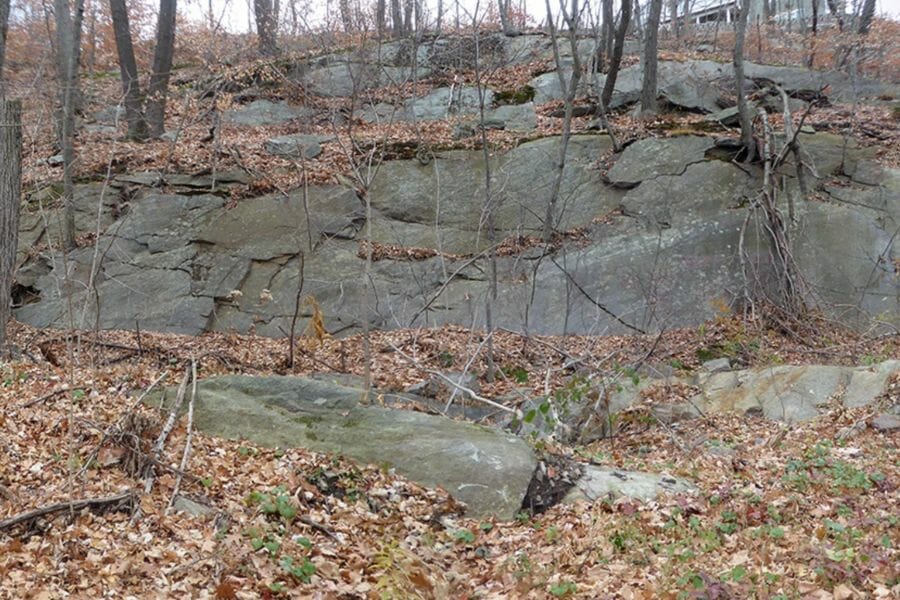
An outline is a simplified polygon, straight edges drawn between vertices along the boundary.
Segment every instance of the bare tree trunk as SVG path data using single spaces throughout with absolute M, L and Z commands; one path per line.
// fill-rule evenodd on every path
M 350 33 L 354 31 L 354 23 L 350 4 L 350 0 L 339 0 L 339 10 L 342 24 L 345 33 Z
M 424 32 L 425 28 L 424 21 L 424 10 L 422 4 L 422 0 L 413 0 L 414 12 L 414 30 L 420 35 Z
M 811 69 L 814 67 L 817 41 L 818 15 L 818 0 L 812 0 L 811 6 L 812 12 L 811 32 L 810 39 L 810 50 L 807 62 L 807 67 Z
M 633 9 L 633 24 L 632 24 L 634 32 L 638 39 L 643 39 L 643 26 L 641 16 L 641 11 L 640 0 L 634 0 Z
M 497 0 L 498 7 L 498 11 L 504 35 L 509 36 L 516 36 L 520 34 L 513 24 L 510 17 L 510 4 L 511 0 Z
M 147 138 L 147 129 L 143 114 L 143 101 L 139 79 L 139 75 L 133 48 L 128 14 L 125 0 L 110 0 L 110 7 L 123 87 L 125 111 L 128 128 L 127 138 L 133 140 L 142 140 Z
M 678 23 L 678 0 L 668 0 L 669 26 L 669 35 L 673 36 L 677 39 L 680 39 L 681 33 Z
M 96 31 L 97 13 L 97 8 L 95 3 L 91 3 L 90 7 L 89 36 L 88 48 L 89 52 L 87 59 L 87 70 L 90 76 L 94 75 L 96 68 L 97 35 Z
M 601 35 L 601 49 L 599 53 L 598 67 L 602 72 L 604 69 L 604 60 L 610 60 L 613 54 L 613 50 L 615 34 L 615 24 L 613 0 L 602 0 L 601 7 L 602 16 Z
M 273 10 L 272 0 L 253 0 L 253 6 L 258 38 L 258 52 L 264 56 L 275 56 L 278 52 L 276 41 L 276 26 L 275 17 Z
M 60 88 L 59 143 L 63 159 L 64 172 L 63 179 L 63 244 L 66 249 L 75 248 L 75 229 L 73 200 L 74 194 L 74 185 L 73 174 L 75 158 L 74 144 L 75 114 L 80 58 L 80 46 L 84 7 L 84 0 L 76 0 L 75 13 L 71 13 L 68 0 L 54 0 L 54 8 L 57 31 L 57 54 L 58 76 Z
M 622 0 L 622 6 L 618 30 L 616 31 L 615 40 L 612 52 L 610 55 L 610 62 L 607 76 L 601 96 L 601 101 L 604 107 L 609 107 L 611 99 L 614 89 L 624 50 L 624 42 L 631 18 L 631 12 L 632 4 L 631 0 Z
M 3 71 L 5 59 L 5 51 L 8 28 L 8 21 L 10 10 L 10 0 L 0 0 L 0 98 L 2 98 L 5 92 L 3 75 Z
M 379 40 L 383 38 L 385 33 L 386 9 L 386 0 L 377 0 L 375 17 L 376 21 L 376 31 Z
M 408 35 L 412 32 L 413 22 L 413 0 L 404 0 L 404 17 L 403 34 Z
M 832 15 L 836 20 L 838 24 L 838 30 L 843 33 L 844 23 L 843 4 L 837 0 L 826 0 L 827 5 Z
M 875 13 L 876 5 L 876 0 L 865 0 L 863 4 L 860 18 L 857 31 L 858 35 L 866 35 L 869 31 Z
M 403 15 L 400 0 L 391 0 L 391 8 L 392 28 L 393 36 L 398 38 L 403 35 Z
M 682 36 L 686 41 L 691 35 L 691 20 L 690 16 L 692 11 L 691 0 L 684 0 L 681 26 Z
M 435 34 L 440 35 L 442 30 L 443 14 L 444 11 L 443 0 L 437 0 L 437 11 L 435 27 Z M 383 0 L 379 0 L 379 2 L 383 2 Z
M 493 339 L 494 328 L 493 315 L 493 307 L 498 299 L 498 282 L 496 240 L 497 233 L 494 224 L 495 199 L 492 193 L 492 173 L 490 159 L 491 154 L 488 143 L 485 124 L 485 88 L 482 78 L 480 58 L 480 38 L 478 18 L 477 14 L 472 16 L 472 24 L 475 47 L 475 59 L 474 66 L 476 85 L 479 98 L 479 114 L 483 160 L 485 165 L 484 176 L 485 188 L 484 203 L 482 209 L 482 217 L 487 233 L 489 246 L 488 253 L 490 276 L 489 287 L 485 300 L 486 355 L 487 369 L 486 378 L 489 382 L 493 382 L 496 374 L 496 367 L 494 362 Z
M 646 25 L 642 58 L 642 86 L 640 111 L 643 116 L 653 115 L 658 112 L 657 96 L 658 92 L 657 71 L 658 59 L 657 55 L 658 49 L 658 32 L 663 0 L 650 0 L 649 12 Z
M 0 356 L 5 355 L 6 337 L 6 327 L 11 315 L 11 294 L 16 262 L 21 183 L 21 102 L 17 100 L 6 100 L 0 93 L 0 154 L 3 158 L 0 162 L 0 247 L 2 251 L 0 255 Z
M 148 96 L 146 112 L 146 118 L 149 129 L 149 134 L 153 137 L 158 137 L 165 132 L 165 114 L 168 85 L 172 66 L 175 40 L 176 14 L 176 0 L 160 0 L 160 5 L 156 41 L 153 64 L 153 69 L 148 87 Z
M 570 80 L 566 83 L 560 58 L 557 34 L 551 15 L 550 0 L 545 0 L 554 56 L 561 87 L 565 91 L 564 106 L 564 117 L 559 151 L 555 167 L 556 173 L 548 200 L 543 227 L 542 239 L 545 244 L 550 243 L 555 232 L 556 208 L 559 198 L 564 171 L 571 130 L 571 124 L 574 105 L 581 77 L 581 64 L 577 46 L 577 32 L 579 12 L 578 5 L 578 0 L 571 0 L 571 16 L 567 10 L 564 3 L 560 2 L 560 12 L 564 22 L 568 27 L 568 36 L 573 63 Z
M 756 154 L 752 128 L 752 117 L 744 89 L 744 52 L 745 38 L 750 5 L 750 0 L 742 0 L 738 21 L 736 25 L 735 44 L 733 60 L 739 115 L 741 126 L 741 141 L 745 149 L 747 162 L 753 160 Z

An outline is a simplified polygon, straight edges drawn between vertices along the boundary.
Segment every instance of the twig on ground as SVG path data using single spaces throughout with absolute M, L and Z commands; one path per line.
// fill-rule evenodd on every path
M 170 500 L 168 509 L 171 509 L 179 492 L 180 486 L 183 479 L 183 475 L 186 471 L 192 445 L 193 429 L 193 421 L 195 401 L 197 393 L 197 365 L 196 360 L 192 360 L 191 365 L 191 374 L 192 384 L 191 395 L 188 407 L 186 431 L 186 439 L 178 474 L 177 474 Z
M 69 388 L 60 388 L 36 398 L 33 399 L 19 406 L 19 408 L 28 408 L 37 404 L 40 404 L 46 401 L 51 399 L 56 396 L 65 393 Z
M 455 381 L 438 371 L 423 367 L 418 361 L 404 352 L 394 344 L 388 342 L 392 349 L 419 369 L 431 375 L 438 377 L 446 383 L 456 389 L 466 394 L 473 399 L 514 415 L 517 419 L 521 419 L 523 415 L 521 410 L 511 408 L 479 395 L 471 389 L 461 385 Z
M 91 498 L 58 503 L 29 511 L 0 521 L 0 532 L 9 529 L 17 525 L 33 521 L 38 518 L 64 511 L 79 511 L 85 508 L 97 509 L 108 507 L 117 507 L 125 504 L 132 505 L 135 501 L 135 493 L 131 490 L 113 496 L 98 498 Z

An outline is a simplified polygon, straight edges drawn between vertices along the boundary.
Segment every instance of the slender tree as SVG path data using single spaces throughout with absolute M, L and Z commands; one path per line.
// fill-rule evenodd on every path
M 253 7 L 258 39 L 258 50 L 261 55 L 266 56 L 275 56 L 278 52 L 276 34 L 276 20 L 272 0 L 253 0 Z
M 857 32 L 860 35 L 866 35 L 869 31 L 875 14 L 876 4 L 876 0 L 864 0 L 858 25 Z
M 140 86 L 138 69 L 133 48 L 127 6 L 125 0 L 110 0 L 110 9 L 117 50 L 123 89 L 126 118 L 128 129 L 127 138 L 134 140 L 142 140 L 147 138 L 147 127 L 143 112 L 143 96 Z
M 624 49 L 625 38 L 630 24 L 632 3 L 631 0 L 622 0 L 622 5 L 619 24 L 615 34 L 615 39 L 613 49 L 610 55 L 610 62 L 609 67 L 601 96 L 601 100 L 604 107 L 609 107 L 620 67 Z
M 350 33 L 354 31 L 354 23 L 350 1 L 351 0 L 339 0 L 338 6 L 343 28 L 346 33 Z
M 173 60 L 176 22 L 176 0 L 160 0 L 155 48 L 145 113 L 144 99 L 139 80 L 139 74 L 134 52 L 127 8 L 125 0 L 110 0 L 110 6 L 123 86 L 126 120 L 128 124 L 128 138 L 134 140 L 143 140 L 149 136 L 157 137 L 164 133 L 165 112 L 168 87 Z
M 747 161 L 754 160 L 756 152 L 753 138 L 751 110 L 744 89 L 744 51 L 746 31 L 751 0 L 742 0 L 736 28 L 733 61 L 739 116 L 741 127 L 741 141 L 743 145 Z
M 74 164 L 76 159 L 74 146 L 75 116 L 79 75 L 81 36 L 84 8 L 84 0 L 76 0 L 73 13 L 67 0 L 54 0 L 54 13 L 56 29 L 57 49 L 56 61 L 58 74 L 59 96 L 58 126 L 59 144 L 63 160 L 63 219 L 62 230 L 63 244 L 66 249 L 75 248 L 75 226 L 73 201 L 74 195 Z
M 520 34 L 513 24 L 510 13 L 510 5 L 512 0 L 497 0 L 498 7 L 498 11 L 504 35 L 509 36 L 516 36 Z
M 550 4 L 550 0 L 545 0 L 553 52 L 560 84 L 565 93 L 564 102 L 564 117 L 559 150 L 555 167 L 556 171 L 547 204 L 542 234 L 543 242 L 549 245 L 555 231 L 557 208 L 566 161 L 567 150 L 571 134 L 571 125 L 575 100 L 580 82 L 582 67 L 578 50 L 577 32 L 580 12 L 578 0 L 571 0 L 571 15 L 565 4 L 564 0 L 560 1 L 559 11 L 564 23 L 568 28 L 568 40 L 573 63 L 571 77 L 566 81 L 561 62 L 557 32 L 553 22 Z
M 644 45 L 642 57 L 642 86 L 640 104 L 641 115 L 655 115 L 658 111 L 658 104 L 657 100 L 658 92 L 657 72 L 658 60 L 658 35 L 662 6 L 662 0 L 650 0 L 649 8 L 644 36 Z
M 691 34 L 691 21 L 690 17 L 692 9 L 691 4 L 691 0 L 684 0 L 681 25 L 681 31 L 683 39 L 688 39 Z
M 811 69 L 814 67 L 817 42 L 818 22 L 818 6 L 819 4 L 817 0 L 813 0 L 811 5 L 812 9 L 812 15 L 811 30 L 809 39 L 810 45 L 810 52 L 807 61 L 807 67 Z
M 400 0 L 391 0 L 391 8 L 392 28 L 393 36 L 398 38 L 402 37 L 404 29 L 403 22 L 403 13 Z
M 176 15 L 176 0 L 160 0 L 156 40 L 153 63 L 153 68 L 148 87 L 148 95 L 146 113 L 146 119 L 151 137 L 158 137 L 164 133 L 164 122 L 168 85 L 172 67 L 175 41 Z
M 678 6 L 678 0 L 667 0 L 668 7 L 669 27 L 669 35 L 673 35 L 677 39 L 681 39 L 681 33 L 677 18 Z
M 601 51 L 597 67 L 602 71 L 604 68 L 604 60 L 611 60 L 613 50 L 615 31 L 615 24 L 613 0 L 601 0 L 602 25 L 601 26 Z
M 386 0 L 377 0 L 376 9 L 376 31 L 379 39 L 383 38 L 385 33 L 386 13 Z
M 0 97 L 4 95 L 3 71 L 5 60 L 5 51 L 8 28 L 8 22 L 10 10 L 10 0 L 0 0 Z
M 11 315 L 11 292 L 16 263 L 18 223 L 21 183 L 21 104 L 19 100 L 6 100 L 0 93 L 0 154 L 3 158 L 0 162 L 0 354 L 3 354 L 6 343 L 6 327 Z

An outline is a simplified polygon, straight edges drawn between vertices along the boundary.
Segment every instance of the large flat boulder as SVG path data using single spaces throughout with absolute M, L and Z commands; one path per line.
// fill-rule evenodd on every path
M 441 486 L 468 506 L 467 514 L 475 518 L 495 517 L 510 520 L 520 508 L 537 463 L 529 446 L 517 437 L 492 429 L 421 413 L 360 405 L 364 390 L 319 380 L 293 377 L 266 377 L 226 376 L 199 381 L 193 422 L 201 431 L 231 439 L 245 439 L 268 447 L 302 447 L 317 451 L 337 453 L 397 472 L 425 486 Z
M 315 112 L 303 107 L 294 107 L 283 101 L 274 102 L 269 100 L 261 99 L 245 105 L 234 108 L 226 112 L 224 116 L 224 122 L 238 126 L 255 127 L 274 125 L 279 125 L 292 120 L 309 116 Z
M 816 417 L 833 404 L 853 408 L 872 404 L 885 392 L 891 377 L 900 371 L 900 361 L 891 360 L 869 367 L 852 367 L 817 365 L 792 366 L 787 365 L 758 369 L 751 369 L 701 374 L 695 383 L 701 387 L 701 394 L 692 400 L 710 412 L 732 412 L 756 414 L 770 419 L 788 422 L 805 421 Z

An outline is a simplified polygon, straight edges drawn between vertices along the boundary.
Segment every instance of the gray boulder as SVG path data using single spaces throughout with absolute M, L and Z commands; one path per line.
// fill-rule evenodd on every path
M 293 107 L 284 102 L 274 102 L 262 99 L 254 101 L 246 105 L 227 111 L 224 116 L 224 122 L 236 125 L 252 127 L 256 127 L 282 124 L 295 119 L 309 117 L 313 110 L 302 107 Z
M 245 439 L 268 447 L 305 447 L 316 451 L 339 453 L 363 462 L 391 469 L 423 485 L 442 487 L 468 506 L 467 514 L 474 518 L 496 517 L 510 520 L 519 509 L 537 463 L 529 447 L 521 439 L 491 429 L 420 413 L 360 405 L 364 390 L 305 378 L 225 376 L 199 381 L 193 422 L 201 431 L 231 439 Z
M 434 120 L 446 118 L 453 115 L 468 115 L 477 113 L 483 101 L 485 107 L 489 107 L 493 99 L 493 91 L 487 89 L 480 91 L 474 87 L 459 87 L 457 88 L 438 88 L 425 96 L 411 99 L 406 101 L 405 105 L 408 118 L 415 118 L 421 120 Z
M 627 471 L 593 465 L 585 465 L 585 474 L 568 493 L 563 499 L 563 503 L 573 503 L 579 501 L 595 502 L 601 500 L 607 500 L 622 496 L 648 501 L 654 500 L 662 493 L 688 493 L 696 491 L 695 487 L 688 482 L 666 475 Z
M 313 159 L 317 157 L 321 154 L 322 150 L 321 144 L 331 141 L 333 137 L 327 136 L 300 134 L 292 134 L 270 138 L 265 143 L 266 151 L 274 155 L 295 158 Z

